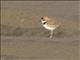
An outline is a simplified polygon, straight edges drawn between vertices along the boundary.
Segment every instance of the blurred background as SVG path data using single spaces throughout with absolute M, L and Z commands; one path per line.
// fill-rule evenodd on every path
M 79 55 L 80 43 L 79 39 L 80 31 L 80 21 L 79 23 L 80 17 L 80 2 L 78 1 L 1 1 L 1 33 L 0 31 L 1 39 L 1 60 L 79 60 L 80 56 Z M 43 16 L 49 16 L 51 19 L 56 18 L 59 23 L 60 21 L 61 25 L 61 26 L 54 31 L 54 37 L 51 39 L 49 39 L 49 33 L 51 32 L 42 27 L 40 20 L 40 18 Z
M 10 36 L 44 36 L 44 37 L 49 35 L 49 31 L 45 30 L 42 26 L 40 20 L 41 17 L 44 16 L 49 16 L 52 20 L 52 18 L 56 17 L 58 21 L 62 23 L 62 27 L 59 28 L 54 31 L 54 36 L 57 37 L 65 37 L 78 36 L 80 32 L 79 29 L 79 15 L 80 17 L 79 12 L 79 2 L 77 1 L 2 1 L 1 4 L 1 35 Z

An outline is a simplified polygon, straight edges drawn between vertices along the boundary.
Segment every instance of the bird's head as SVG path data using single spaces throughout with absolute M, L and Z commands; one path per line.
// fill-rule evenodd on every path
M 49 21 L 47 20 L 51 20 L 46 16 L 42 16 L 44 17 L 41 17 L 41 22 L 43 23 Z

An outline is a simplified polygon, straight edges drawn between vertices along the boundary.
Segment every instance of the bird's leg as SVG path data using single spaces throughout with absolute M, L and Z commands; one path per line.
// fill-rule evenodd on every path
M 53 35 L 53 30 L 51 30 L 50 37 L 51 39 Z

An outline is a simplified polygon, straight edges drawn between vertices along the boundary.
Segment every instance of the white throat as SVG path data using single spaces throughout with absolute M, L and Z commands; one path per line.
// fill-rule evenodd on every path
M 42 19 L 42 23 L 45 23 L 47 21 L 43 21 Z
M 49 30 L 55 30 L 55 27 L 50 27 L 46 24 L 44 25 L 43 26 L 43 27 Z

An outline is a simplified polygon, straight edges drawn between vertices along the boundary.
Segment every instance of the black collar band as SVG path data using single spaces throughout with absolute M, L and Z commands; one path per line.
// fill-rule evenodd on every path
M 48 23 L 46 22 L 42 23 L 44 24 Z

